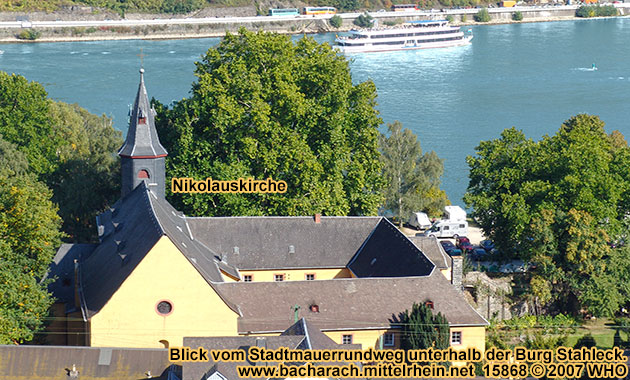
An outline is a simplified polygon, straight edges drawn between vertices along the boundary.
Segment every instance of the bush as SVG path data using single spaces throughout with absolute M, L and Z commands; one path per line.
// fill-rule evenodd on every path
M 491 18 L 488 12 L 487 8 L 484 8 L 480 10 L 473 16 L 475 21 L 478 22 L 489 22 Z
M 329 22 L 332 27 L 337 28 L 341 27 L 343 22 L 342 18 L 338 15 L 334 15 L 334 16 L 330 18 Z
M 454 19 L 452 15 L 448 15 L 447 17 L 446 15 L 446 20 L 450 23 L 451 23 L 455 20 Z
M 17 35 L 18 40 L 19 39 L 24 40 L 35 40 L 41 36 L 41 32 L 37 31 L 33 29 L 26 29 L 22 31 Z
M 466 15 L 462 15 L 461 18 L 461 22 L 467 22 L 467 17 Z
M 617 16 L 618 12 L 616 8 L 610 4 L 606 6 L 580 6 L 576 11 L 576 17 L 588 18 L 593 17 L 604 17 Z
M 404 23 L 402 19 L 394 19 L 396 20 L 392 20 L 384 21 L 383 24 L 387 26 L 393 26 Z
M 364 28 L 369 28 L 373 26 L 373 18 L 366 12 L 355 19 L 353 22 L 354 25 Z
M 159 10 L 165 13 L 188 13 L 201 8 L 206 4 L 203 0 L 164 0 Z
M 522 12 L 518 11 L 517 11 L 512 14 L 512 20 L 517 21 L 521 21 L 523 20 L 523 16 Z

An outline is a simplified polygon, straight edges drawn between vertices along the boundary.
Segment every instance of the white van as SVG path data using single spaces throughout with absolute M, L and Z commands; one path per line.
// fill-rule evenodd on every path
M 453 237 L 466 236 L 468 233 L 468 222 L 464 220 L 457 221 L 445 220 L 441 220 L 436 222 L 431 227 L 431 228 L 424 233 L 425 236 L 434 237 L 444 237 L 449 238 Z
M 427 214 L 423 212 L 415 212 L 411 217 L 409 221 L 409 225 L 416 228 L 417 229 L 423 230 L 427 229 L 431 227 L 431 222 Z

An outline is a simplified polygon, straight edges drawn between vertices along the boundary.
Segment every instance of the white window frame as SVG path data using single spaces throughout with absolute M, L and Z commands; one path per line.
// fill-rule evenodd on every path
M 395 346 L 395 335 L 392 333 L 385 333 L 383 336 L 383 346 L 387 347 L 391 347 Z

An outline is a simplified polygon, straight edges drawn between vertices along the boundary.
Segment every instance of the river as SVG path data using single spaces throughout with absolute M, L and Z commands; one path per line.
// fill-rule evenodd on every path
M 497 25 L 472 27 L 474 38 L 471 45 L 458 48 L 352 55 L 351 69 L 354 81 L 374 80 L 378 90 L 378 108 L 385 123 L 399 120 L 418 135 L 424 150 L 433 150 L 446 161 L 443 188 L 453 203 L 460 204 L 468 183 L 466 157 L 472 154 L 479 141 L 497 138 L 503 129 L 515 126 L 534 139 L 555 133 L 563 121 L 578 113 L 598 114 L 606 123 L 608 132 L 616 129 L 630 137 L 630 18 L 608 19 Z M 220 42 L 217 38 L 153 41 L 138 40 L 56 43 L 10 44 L 0 45 L 0 70 L 25 75 L 28 79 L 43 83 L 52 98 L 81 105 L 94 113 L 113 116 L 116 129 L 126 130 L 128 108 L 137 91 L 140 48 L 144 53 L 145 76 L 149 94 L 166 104 L 188 96 L 194 77 L 194 64 L 206 50 Z M 334 34 L 314 35 L 318 41 L 333 41 Z M 594 62 L 599 70 L 590 70 Z

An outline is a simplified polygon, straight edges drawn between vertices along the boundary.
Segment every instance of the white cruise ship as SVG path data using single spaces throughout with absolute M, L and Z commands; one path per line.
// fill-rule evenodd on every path
M 349 37 L 336 37 L 336 47 L 344 53 L 363 52 L 374 52 L 431 48 L 458 46 L 469 44 L 473 37 L 470 30 L 466 33 L 462 32 L 459 27 L 449 26 L 447 20 L 424 20 L 422 21 L 411 21 L 399 26 L 356 30 L 351 30 Z

